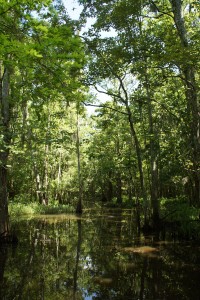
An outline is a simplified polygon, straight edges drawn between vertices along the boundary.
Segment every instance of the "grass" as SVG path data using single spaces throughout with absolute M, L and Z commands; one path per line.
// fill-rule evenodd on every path
M 25 215 L 47 214 L 54 214 L 69 213 L 73 213 L 75 210 L 73 206 L 69 205 L 52 204 L 47 206 L 39 204 L 40 203 L 31 203 L 27 204 L 19 203 L 13 203 L 13 202 L 9 204 L 9 214 L 11 217 L 15 217 Z

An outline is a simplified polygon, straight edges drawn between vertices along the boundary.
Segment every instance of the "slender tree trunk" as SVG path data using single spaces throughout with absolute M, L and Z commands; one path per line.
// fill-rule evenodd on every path
M 78 204 L 77 202 L 76 212 L 77 214 L 81 214 L 82 212 L 82 186 L 81 173 L 80 156 L 80 146 L 79 129 L 79 115 L 77 111 L 77 128 L 76 143 L 77 155 L 77 159 L 78 175 L 78 179 L 79 193 Z
M 73 299 L 76 299 L 77 286 L 78 276 L 78 268 L 80 257 L 81 246 L 82 240 L 82 226 L 80 218 L 79 220 L 77 220 L 78 231 L 77 244 L 77 248 L 76 259 L 74 273 L 74 278 L 73 295 Z
M 61 178 L 61 167 L 62 157 L 62 153 L 60 150 L 59 155 L 58 166 L 58 170 L 57 179 L 58 187 L 59 189 Z
M 141 274 L 140 286 L 140 290 L 139 299 L 141 300 L 145 299 L 145 279 L 147 271 L 147 266 L 148 260 L 147 262 L 147 257 L 144 257 L 143 262 L 143 264 Z
M 112 171 L 110 170 L 108 174 L 108 178 L 106 180 L 106 184 L 103 185 L 107 188 L 106 189 L 105 192 L 107 201 L 110 202 L 108 201 L 112 201 L 113 195 L 113 186 L 111 178 L 112 178 Z
M 49 178 L 49 171 L 48 173 L 49 169 L 49 146 L 46 142 L 45 149 L 45 162 L 44 169 L 45 167 L 44 172 L 44 179 L 43 196 L 43 200 L 42 200 L 44 205 L 48 205 L 48 199 L 49 195 L 48 194 Z
M 116 179 L 116 190 L 117 202 L 120 206 L 122 203 L 122 187 L 121 170 L 119 169 L 117 170 Z M 121 156 L 120 151 L 120 147 L 119 136 L 117 136 L 116 145 L 116 153 L 119 160 Z
M 42 203 L 42 193 L 41 191 L 42 185 L 40 177 L 39 170 L 37 165 L 37 161 L 34 165 L 34 174 L 36 186 L 36 196 L 37 202 L 38 200 L 41 205 Z
M 7 258 L 7 249 L 8 251 L 7 247 L 2 247 L 0 250 L 0 299 L 5 299 L 4 296 L 5 298 L 5 293 L 4 291 L 5 287 L 4 276 L 4 272 L 6 264 Z
M 10 116 L 9 93 L 9 73 L 8 69 L 0 65 L 1 69 L 0 72 L 1 76 L 0 81 L 0 100 L 1 118 L 0 123 L 1 133 L 3 137 L 2 145 L 1 143 L 0 148 L 0 203 L 0 236 L 7 235 L 9 231 L 9 227 L 8 206 L 8 197 L 7 184 L 8 186 L 7 177 L 7 163 L 8 159 L 10 142 L 11 140 L 9 126 L 10 120 Z
M 144 224 L 146 227 L 147 223 L 147 196 L 145 188 L 145 183 L 143 169 L 142 157 L 141 152 L 140 145 L 134 126 L 133 118 L 131 110 L 129 104 L 129 97 L 126 89 L 123 83 L 123 79 L 113 71 L 112 66 L 108 65 L 108 66 L 118 80 L 119 82 L 119 92 L 118 97 L 123 104 L 125 105 L 129 123 L 131 136 L 133 144 L 135 147 L 137 159 L 139 174 L 140 182 L 141 196 L 143 200 L 144 208 Z M 120 91 L 122 91 L 122 95 L 121 93 Z
M 22 112 L 22 128 L 21 141 L 22 149 L 24 149 L 25 141 L 25 136 L 26 128 L 28 113 L 27 101 L 25 101 L 27 100 L 23 101 L 21 108 Z
M 186 67 L 184 71 L 186 82 L 186 96 L 188 104 L 189 114 L 189 118 L 190 118 L 189 122 L 190 130 L 190 140 L 188 144 L 190 145 L 191 153 L 192 166 L 192 170 L 190 170 L 190 177 L 193 178 L 194 186 L 194 197 L 195 201 L 199 206 L 200 204 L 200 139 L 199 132 L 200 128 L 199 124 L 200 112 L 197 103 L 197 92 L 195 87 L 196 85 L 193 67 L 189 66 L 187 67 Z
M 119 173 L 117 173 L 116 184 L 116 192 L 117 198 L 117 202 L 120 206 L 122 203 L 122 185 L 121 174 Z
M 59 203 L 61 202 L 62 204 L 62 190 L 60 182 L 61 184 L 61 177 L 62 171 L 61 167 L 62 161 L 62 153 L 60 150 L 59 154 L 58 163 L 58 168 L 57 181 L 57 185 L 56 194 L 55 198 L 58 199 Z
M 152 104 L 151 97 L 149 89 L 149 83 L 147 74 L 147 70 L 146 69 L 145 79 L 145 83 L 148 102 L 148 110 L 149 126 L 150 146 L 150 167 L 151 181 L 150 185 L 151 197 L 152 217 L 153 225 L 156 228 L 159 224 L 159 211 L 158 192 L 158 154 L 157 147 L 158 149 L 157 143 L 158 143 L 155 135 L 154 128 L 152 112 Z
M 187 143 L 190 145 L 191 153 L 191 159 L 193 164 L 191 172 L 191 176 L 193 180 L 195 188 L 194 197 L 197 204 L 200 205 L 200 143 L 200 107 L 198 98 L 197 85 L 195 78 L 195 69 L 193 65 L 186 60 L 182 67 L 183 72 L 185 79 L 185 92 L 187 101 L 189 118 L 190 134 L 190 141 Z M 183 9 L 182 4 L 182 0 L 170 0 L 174 16 L 174 20 L 177 31 L 183 48 L 188 49 L 189 47 L 189 42 L 185 25 L 184 19 L 182 13 Z
M 126 108 L 128 115 L 129 123 L 131 134 L 136 151 L 138 167 L 140 180 L 140 184 L 141 192 L 144 203 L 144 223 L 146 226 L 147 222 L 147 196 L 145 188 L 144 180 L 144 176 L 143 169 L 141 151 L 140 146 L 134 126 L 133 122 L 132 115 L 130 108 L 127 102 L 126 103 Z
M 50 129 L 51 131 L 50 126 L 51 118 L 49 108 L 48 106 L 48 120 L 46 136 L 45 151 L 45 157 L 44 172 L 44 176 L 43 193 L 43 204 L 48 205 L 49 189 L 49 175 L 50 177 L 49 170 L 49 154 L 51 151 L 51 145 L 49 145 L 49 141 Z
M 144 84 L 146 91 L 147 98 L 148 104 L 148 116 L 149 126 L 150 146 L 150 181 L 150 185 L 151 203 L 152 215 L 153 227 L 156 228 L 159 223 L 159 212 L 158 191 L 158 161 L 157 144 L 154 130 L 154 126 L 152 112 L 152 106 L 151 95 L 149 87 L 149 82 L 147 64 L 147 59 L 145 54 L 144 57 L 145 68 L 144 73 Z M 143 36 L 142 22 L 140 22 L 140 35 Z M 142 117 L 142 111 L 140 107 L 141 112 L 140 113 Z M 146 145 L 146 140 L 145 143 Z

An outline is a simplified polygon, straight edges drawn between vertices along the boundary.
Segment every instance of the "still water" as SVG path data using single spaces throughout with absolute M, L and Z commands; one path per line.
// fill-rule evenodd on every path
M 137 300 L 174 300 L 190 299 L 195 300 L 200 299 L 200 246 L 191 242 L 182 242 L 175 240 L 169 235 L 163 241 L 163 237 L 147 236 L 138 233 L 133 210 L 109 210 L 102 209 L 84 211 L 82 218 L 71 215 L 41 216 L 30 219 L 15 220 L 12 225 L 15 229 L 20 242 L 16 248 L 10 247 L 0 248 L 0 300 L 18 299 L 27 300 L 80 300 Z

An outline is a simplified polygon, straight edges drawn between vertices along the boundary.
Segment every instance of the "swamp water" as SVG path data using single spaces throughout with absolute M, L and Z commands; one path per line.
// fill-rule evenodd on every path
M 0 300 L 18 299 L 27 300 L 77 300 L 81 299 L 88 300 L 168 300 L 174 299 L 178 300 L 187 299 L 196 300 L 200 299 L 200 245 L 178 241 L 170 238 L 164 240 L 150 236 L 138 235 L 134 214 L 133 210 L 103 210 L 85 211 L 81 219 L 71 215 L 39 216 L 29 220 L 24 219 L 13 221 L 13 226 L 20 241 L 16 248 L 9 246 L 0 248 Z

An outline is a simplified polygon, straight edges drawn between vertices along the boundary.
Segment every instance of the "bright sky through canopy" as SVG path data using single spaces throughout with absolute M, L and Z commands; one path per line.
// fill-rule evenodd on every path
M 76 0 L 63 0 L 63 2 L 66 8 L 68 13 L 69 13 L 69 16 L 73 19 L 77 20 L 79 17 L 83 7 L 81 5 L 80 6 Z
M 83 8 L 83 6 L 79 5 L 79 3 L 75 0 L 63 0 L 63 2 L 65 6 L 70 17 L 71 18 L 75 20 L 78 20 L 81 12 Z M 103 103 L 109 100 L 110 100 L 110 96 L 98 92 L 93 88 L 91 88 L 91 92 L 93 95 L 96 94 L 96 99 L 99 101 L 97 102 Z M 85 27 L 86 30 L 93 24 L 94 20 L 95 19 L 89 19 Z M 94 113 L 95 109 L 95 107 L 88 106 L 87 109 L 88 113 L 90 114 Z M 106 36 L 115 35 L 114 31 L 112 29 L 111 32 L 104 32 L 103 34 L 104 38 Z

